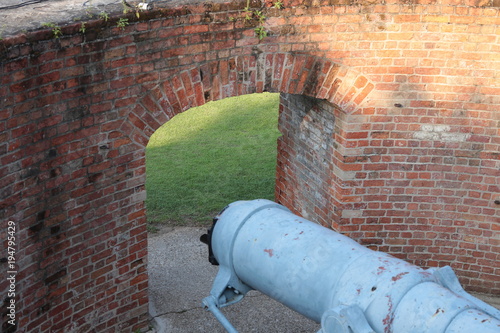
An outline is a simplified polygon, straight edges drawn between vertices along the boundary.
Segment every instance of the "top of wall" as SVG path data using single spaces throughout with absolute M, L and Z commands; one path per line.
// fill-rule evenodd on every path
M 126 5 L 122 4 L 124 0 L 0 0 L 0 40 L 5 38 L 40 29 L 47 29 L 47 24 L 62 26 L 78 22 L 84 22 L 98 18 L 100 14 L 105 13 L 110 16 L 120 15 L 127 11 L 134 12 L 140 3 L 149 3 L 153 9 L 178 7 L 202 3 L 225 3 L 230 1 L 224 0 L 126 0 Z M 302 6 L 341 5 L 357 5 L 361 6 L 392 3 L 405 5 L 442 3 L 448 5 L 483 7 L 500 7 L 500 0 L 379 0 L 306 0 L 300 2 Z M 267 3 L 271 0 L 250 0 L 253 7 L 257 2 Z
M 200 3 L 204 0 L 126 0 L 128 6 L 123 4 L 122 0 L 0 0 L 0 34 L 0 39 L 17 35 L 19 34 L 44 28 L 44 24 L 53 24 L 58 26 L 62 26 L 77 22 L 84 22 L 99 17 L 100 14 L 105 13 L 110 16 L 122 14 L 125 9 L 132 11 L 142 2 L 151 4 L 153 8 L 175 7 L 183 5 Z M 227 0 L 212 0 L 209 2 L 227 2 Z

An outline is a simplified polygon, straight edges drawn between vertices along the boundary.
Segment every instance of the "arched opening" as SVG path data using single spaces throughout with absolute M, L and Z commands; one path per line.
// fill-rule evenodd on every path
M 332 139 L 342 148 L 345 142 L 345 124 L 349 122 L 348 115 L 363 111 L 359 107 L 373 88 L 373 84 L 361 75 L 331 61 L 313 56 L 297 54 L 275 53 L 271 54 L 255 54 L 210 62 L 197 67 L 177 71 L 160 82 L 144 84 L 144 92 L 128 115 L 128 121 L 121 126 L 134 143 L 145 148 L 156 129 L 176 116 L 194 107 L 231 97 L 264 92 L 280 92 L 280 133 L 294 137 L 278 141 L 278 155 L 275 192 L 276 201 L 316 222 L 335 221 L 331 226 L 338 227 L 337 221 L 342 217 L 342 195 L 338 192 L 346 178 L 353 175 L 343 173 L 330 181 L 315 177 L 313 185 L 307 176 L 316 176 L 316 169 L 336 172 L 343 167 L 343 155 L 330 155 L 339 149 L 330 141 L 307 162 L 309 168 L 301 170 L 301 159 L 311 143 L 301 137 L 311 131 L 323 133 L 321 127 L 335 117 L 334 129 L 328 129 L 326 136 L 316 137 L 319 141 Z M 199 233 L 195 243 L 199 248 L 179 248 L 184 243 L 181 236 L 173 249 L 162 248 L 155 253 L 197 252 L 206 265 L 206 247 L 198 241 Z M 180 302 L 169 293 L 153 292 L 155 279 L 151 259 L 155 252 L 149 249 L 150 310 L 155 297 L 163 297 L 166 302 Z M 156 258 L 166 264 L 171 272 L 180 269 L 170 257 Z M 179 279 L 183 295 L 186 289 L 191 290 L 186 284 L 186 276 L 199 276 L 200 272 L 196 271 Z M 184 296 L 180 299 L 190 299 L 195 309 L 199 309 L 200 295 Z M 290 108 L 294 117 L 298 115 L 298 124 L 291 124 L 285 117 L 290 114 L 286 108 Z M 163 271 L 158 273 L 164 286 L 172 281 Z M 153 310 L 149 312 L 155 317 L 162 317 L 162 312 Z M 206 291 L 210 289 L 210 278 L 203 277 L 207 284 Z M 149 244 L 153 243 L 156 234 L 150 233 Z M 340 209 L 329 209 L 337 203 L 341 202 Z M 294 132 L 295 126 L 301 126 L 301 130 Z M 167 310 L 173 314 L 180 309 Z M 209 222 L 212 216 L 206 216 L 205 221 Z M 225 200 L 222 206 L 234 200 Z M 298 152 L 296 144 L 302 145 Z M 237 196 L 235 200 L 246 198 Z M 312 155 L 306 154 L 307 160 Z

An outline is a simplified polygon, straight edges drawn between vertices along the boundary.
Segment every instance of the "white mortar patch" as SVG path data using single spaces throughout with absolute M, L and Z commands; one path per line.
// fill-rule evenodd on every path
M 421 131 L 415 132 L 413 136 L 415 139 L 426 140 L 440 141 L 451 142 L 464 142 L 470 137 L 470 133 L 464 133 L 450 132 L 451 127 L 447 125 L 433 125 L 427 124 L 421 126 Z
M 362 211 L 360 210 L 342 210 L 342 218 L 357 218 L 362 217 Z

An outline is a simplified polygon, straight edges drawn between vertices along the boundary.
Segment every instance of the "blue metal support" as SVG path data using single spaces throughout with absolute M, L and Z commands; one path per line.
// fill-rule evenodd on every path
M 237 331 L 219 309 L 216 304 L 216 299 L 212 296 L 207 296 L 203 301 L 205 308 L 211 312 L 226 330 L 229 333 L 238 333 Z

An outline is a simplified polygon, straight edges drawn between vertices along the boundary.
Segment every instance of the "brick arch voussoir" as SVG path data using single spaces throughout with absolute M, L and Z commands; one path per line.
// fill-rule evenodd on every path
M 306 54 L 280 53 L 255 53 L 216 60 L 189 67 L 185 67 L 163 73 L 160 83 L 155 83 L 152 88 L 149 82 L 145 95 L 140 98 L 128 116 L 128 124 L 132 127 L 131 138 L 139 144 L 145 145 L 154 131 L 174 116 L 191 108 L 202 105 L 207 102 L 252 93 L 273 92 L 306 95 L 310 97 L 327 100 L 347 113 L 355 112 L 373 89 L 374 85 L 363 75 L 350 68 L 317 56 Z
M 337 105 L 340 109 L 347 113 L 355 112 L 362 104 L 373 89 L 375 85 L 362 74 L 356 71 L 351 68 L 314 55 L 304 54 L 278 53 L 266 55 L 265 68 L 266 74 L 264 88 L 271 87 L 265 91 L 280 92 L 303 95 L 326 100 L 333 104 Z

